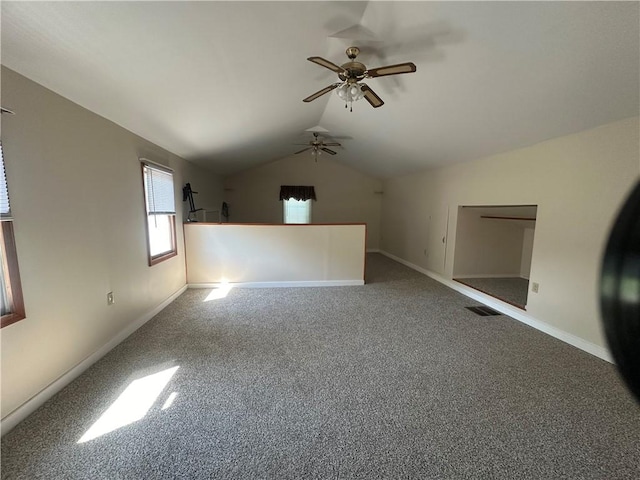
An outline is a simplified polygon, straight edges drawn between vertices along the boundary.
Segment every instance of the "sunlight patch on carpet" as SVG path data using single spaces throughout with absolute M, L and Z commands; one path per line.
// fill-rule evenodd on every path
M 227 282 L 222 282 L 218 288 L 212 290 L 209 295 L 205 298 L 204 302 L 207 302 L 213 300 L 221 299 L 225 298 L 233 287 L 233 285 Z
M 179 367 L 177 366 L 132 381 L 129 385 L 114 402 L 80 439 L 77 443 L 83 443 L 96 438 L 142 419 L 147 413 L 171 379 Z
M 170 407 L 173 403 L 177 395 L 177 392 L 172 392 L 167 399 L 163 405 L 161 409 L 162 410 L 164 410 Z

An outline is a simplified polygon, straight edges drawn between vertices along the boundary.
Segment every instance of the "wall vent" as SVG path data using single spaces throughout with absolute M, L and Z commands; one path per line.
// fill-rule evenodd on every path
M 493 316 L 502 315 L 501 313 L 489 307 L 485 306 L 474 306 L 470 307 L 464 307 L 467 309 L 476 314 L 480 316 Z

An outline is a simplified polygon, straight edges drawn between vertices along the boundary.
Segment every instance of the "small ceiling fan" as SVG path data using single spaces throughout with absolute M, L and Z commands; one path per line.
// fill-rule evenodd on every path
M 341 143 L 333 142 L 325 143 L 323 138 L 319 136 L 318 132 L 313 132 L 314 138 L 310 141 L 308 143 L 309 146 L 301 150 L 294 153 L 295 154 L 299 154 L 311 150 L 312 156 L 313 154 L 317 162 L 317 158 L 323 151 L 331 155 L 336 155 L 337 152 L 326 147 L 329 146 L 341 146 Z
M 366 78 L 370 78 L 416 72 L 416 67 L 414 63 L 408 62 L 372 69 L 368 69 L 364 64 L 355 60 L 360 51 L 358 47 L 347 47 L 346 54 L 350 61 L 339 66 L 321 57 L 309 57 L 307 60 L 329 69 L 337 73 L 340 81 L 328 86 L 302 100 L 306 102 L 310 102 L 337 88 L 337 93 L 340 98 L 345 101 L 345 109 L 348 105 L 352 108 L 352 102 L 365 98 L 376 109 L 385 103 L 369 86 L 361 81 Z

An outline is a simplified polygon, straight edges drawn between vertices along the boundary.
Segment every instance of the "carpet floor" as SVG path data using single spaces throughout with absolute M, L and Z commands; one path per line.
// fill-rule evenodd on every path
M 499 278 L 463 278 L 454 280 L 505 301 L 524 309 L 526 305 L 528 292 L 529 280 L 515 277 L 501 277 Z
M 640 471 L 640 410 L 611 365 L 507 317 L 479 317 L 463 308 L 477 303 L 379 254 L 368 255 L 366 286 L 356 287 L 233 289 L 226 294 L 209 290 L 189 290 L 30 416 L 2 439 L 2 479 L 348 479 L 352 478 L 489 479 L 637 479 Z

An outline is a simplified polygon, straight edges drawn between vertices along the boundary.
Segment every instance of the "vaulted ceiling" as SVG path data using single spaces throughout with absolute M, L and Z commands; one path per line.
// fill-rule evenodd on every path
M 639 2 L 141 2 L 2 2 L 2 64 L 178 155 L 226 176 L 294 153 L 309 127 L 321 125 L 342 143 L 335 160 L 377 177 L 391 177 L 449 163 L 465 161 L 543 141 L 639 114 L 640 43 Z M 307 104 L 301 99 L 338 80 L 336 74 L 305 59 L 318 55 L 340 65 L 348 60 L 343 50 L 352 44 L 363 49 L 358 59 L 370 68 L 413 60 L 418 72 L 366 81 L 386 103 L 375 110 L 362 99 L 350 112 L 333 92 Z

